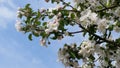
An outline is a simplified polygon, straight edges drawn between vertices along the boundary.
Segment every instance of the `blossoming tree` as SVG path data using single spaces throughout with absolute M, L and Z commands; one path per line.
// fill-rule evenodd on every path
M 66 66 L 64 67 L 77 68 L 120 68 L 120 0 L 73 0 L 74 4 L 74 5 L 70 3 L 72 2 L 67 2 L 64 0 L 44 0 L 47 2 L 56 3 L 62 5 L 52 9 L 38 9 L 38 11 L 33 11 L 29 4 L 28 4 L 23 8 L 19 8 L 18 11 L 18 15 L 17 15 L 19 19 L 15 25 L 15 26 L 17 30 L 18 31 L 26 33 L 29 33 L 28 39 L 32 40 L 32 36 L 40 37 L 41 35 L 41 41 L 40 41 L 42 46 L 46 46 L 50 44 L 50 40 L 48 39 L 54 40 L 58 40 L 62 39 L 66 36 L 69 36 L 74 37 L 74 35 L 78 33 L 82 33 L 83 35 L 83 37 L 87 35 L 87 40 L 83 40 L 83 41 L 80 45 L 74 44 L 76 43 L 69 45 L 71 44 L 64 44 L 63 48 L 60 48 L 58 52 L 58 56 L 59 60 L 60 61 Z M 74 28 L 74 25 L 78 25 L 80 30 L 71 32 L 67 29 L 64 27 L 71 26 Z M 114 38 L 115 34 L 119 35 L 116 37 L 118 38 Z

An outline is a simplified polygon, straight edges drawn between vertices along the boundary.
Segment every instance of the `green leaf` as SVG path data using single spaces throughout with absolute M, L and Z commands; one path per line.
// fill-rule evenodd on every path
M 120 38 L 117 38 L 119 39 L 116 39 L 115 43 L 116 41 L 116 43 L 120 44 Z
M 105 50 L 105 48 L 101 47 L 100 48 L 101 50 Z
M 108 39 L 111 35 L 111 30 L 108 35 Z
M 107 28 L 111 31 L 112 31 L 114 27 L 115 26 L 111 25 Z
M 120 21 L 117 21 L 116 26 L 120 27 Z
M 83 33 L 83 36 L 84 38 L 87 33 L 85 30 Z
M 32 33 L 31 35 L 30 33 L 28 37 L 31 42 L 32 40 Z
M 71 51 L 69 52 L 71 57 L 74 59 L 76 58 L 76 56 L 74 52 Z
M 52 19 L 54 16 L 55 15 L 51 15 L 50 14 L 49 19 Z
M 69 15 L 69 12 L 67 11 L 61 11 L 62 15 L 67 16 Z
M 35 19 L 36 18 L 30 18 L 30 22 L 33 22 Z
M 56 40 L 58 38 L 55 36 L 50 38 L 53 40 Z
M 73 12 L 71 15 L 72 20 L 73 19 L 75 18 L 75 14 Z
M 52 10 L 52 14 L 53 12 L 55 15 L 59 12 L 56 10 Z
M 35 37 L 39 37 L 39 33 L 37 33 L 33 31 L 32 33 Z
M 47 22 L 45 22 L 41 25 L 46 26 L 47 24 Z
M 39 21 L 35 22 L 37 25 L 41 25 L 41 23 L 42 22 Z
M 109 61 L 108 57 L 105 57 L 104 60 L 108 62 Z
M 92 25 L 87 26 L 88 31 L 89 29 L 90 34 L 96 33 L 96 29 L 97 25 L 94 24 Z
M 88 57 L 92 60 L 90 61 L 94 61 L 95 59 L 96 58 L 92 55 L 91 55 Z
M 39 10 L 38 9 L 37 16 L 36 18 L 40 18 L 41 15 Z
M 31 4 L 26 4 L 25 8 L 26 7 L 29 7 L 30 5 Z
M 49 40 L 48 42 L 49 46 L 51 43 Z
M 45 18 L 45 16 L 44 16 L 40 19 L 44 20 Z
M 49 35 L 44 32 L 40 33 L 40 36 L 42 36 L 42 38 L 47 38 Z
M 92 40 L 94 37 L 95 36 L 89 36 L 89 40 Z
M 21 15 L 20 13 L 18 17 L 21 19 L 23 17 L 22 13 Z
M 56 0 L 51 0 L 51 3 L 54 3 L 55 1 Z
M 110 0 L 107 0 L 106 6 L 109 7 L 110 5 Z

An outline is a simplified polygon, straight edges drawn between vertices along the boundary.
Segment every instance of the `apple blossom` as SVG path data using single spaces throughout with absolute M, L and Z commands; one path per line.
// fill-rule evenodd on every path
M 18 9 L 17 14 L 18 17 L 23 20 L 21 24 L 21 21 L 17 20 L 17 24 L 16 22 L 15 26 L 18 32 L 19 31 L 25 31 L 26 33 L 30 33 L 29 38 L 30 40 L 32 36 L 33 35 L 38 37 L 41 36 L 42 38 L 40 41 L 41 46 L 47 46 L 46 44 L 47 40 L 62 40 L 63 38 L 67 38 L 65 36 L 71 37 L 75 37 L 74 35 L 78 33 L 82 33 L 85 38 L 82 42 L 74 41 L 70 41 L 72 42 L 76 42 L 73 44 L 64 44 L 64 47 L 59 49 L 58 53 L 58 57 L 59 61 L 63 63 L 65 66 L 67 68 L 67 67 L 72 68 L 98 68 L 96 67 L 105 68 L 119 68 L 120 66 L 120 37 L 116 35 L 119 38 L 114 38 L 114 32 L 119 34 L 120 30 L 120 2 L 117 0 L 73 0 L 74 2 L 74 4 L 64 0 L 51 0 L 52 4 L 53 3 L 56 2 L 57 6 L 53 7 L 54 8 L 43 9 L 36 11 L 32 10 L 32 9 L 29 5 L 29 4 L 24 7 L 26 8 L 22 8 Z M 50 0 L 46 0 L 44 1 L 49 2 Z M 84 62 L 82 64 L 82 66 L 80 62 Z M 76 37 L 79 38 L 79 37 L 80 36 Z M 75 7 L 74 5 L 75 3 Z M 23 25 L 24 23 L 24 27 Z M 71 27 L 72 25 L 72 29 Z M 77 26 L 77 30 L 76 28 Z
M 48 28 L 46 29 L 45 30 L 46 33 L 48 34 L 53 31 L 55 30 L 56 32 L 58 29 L 59 24 L 58 20 L 56 20 L 52 22 L 48 22 L 47 25 Z
M 17 20 L 15 26 L 16 30 L 19 32 L 24 31 L 22 29 L 23 27 L 21 21 Z

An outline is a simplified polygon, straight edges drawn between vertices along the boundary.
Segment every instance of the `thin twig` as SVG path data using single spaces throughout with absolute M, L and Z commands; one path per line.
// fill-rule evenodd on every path
M 83 32 L 83 30 L 79 31 L 73 32 L 69 32 L 70 34 L 74 34 Z
M 106 10 L 115 8 L 120 6 L 120 5 L 117 5 L 109 7 L 99 10 L 95 11 L 96 12 L 101 12 Z
M 73 9 L 75 8 L 62 0 L 61 1 L 62 3 L 67 5 L 71 7 Z
M 105 8 L 107 8 L 103 3 L 99 0 L 99 3 Z

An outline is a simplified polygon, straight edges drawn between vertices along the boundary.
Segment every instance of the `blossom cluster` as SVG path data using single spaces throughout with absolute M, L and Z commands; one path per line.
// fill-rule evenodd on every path
M 49 22 L 48 21 L 47 26 L 49 28 L 45 29 L 45 31 L 48 35 L 49 33 L 54 31 L 55 29 L 57 32 L 59 25 L 59 24 L 58 20 L 54 20 L 53 22 Z
M 23 27 L 21 22 L 17 20 L 17 23 L 15 25 L 16 30 L 18 31 L 22 31 L 22 27 Z
M 58 54 L 59 61 L 63 61 L 62 62 L 65 66 L 66 67 L 71 67 L 72 65 L 72 68 L 80 68 L 79 64 L 77 60 L 71 60 L 73 59 L 70 54 L 69 51 L 71 49 L 73 49 L 73 51 L 77 51 L 79 49 L 77 49 L 75 44 L 72 44 L 72 46 L 68 46 L 67 43 L 64 47 L 59 49 Z
M 23 27 L 22 22 L 19 20 L 17 20 L 15 26 L 16 30 L 20 32 L 24 30 L 22 30 Z M 25 13 L 21 12 L 22 8 L 19 7 L 17 13 L 17 17 L 19 17 Z
M 109 66 L 109 64 L 108 60 L 115 60 L 110 62 L 113 62 L 112 65 L 117 68 L 119 68 L 119 64 L 120 58 L 119 59 L 120 53 L 120 49 L 112 50 L 107 49 L 109 48 L 104 47 L 104 44 L 100 45 L 101 44 L 95 44 L 95 42 L 88 40 L 89 41 L 84 41 L 80 46 L 76 47 L 72 44 L 73 45 L 69 45 L 65 46 L 64 47 L 59 49 L 58 55 L 59 61 L 61 61 L 64 65 L 68 67 L 72 66 L 72 68 L 82 68 L 80 67 L 85 68 L 91 68 L 100 66 L 98 67 L 103 68 L 105 68 Z M 82 64 L 78 64 L 78 60 L 77 62 L 76 59 L 72 58 L 71 53 L 69 53 L 69 50 L 71 49 L 76 52 L 78 52 L 76 53 L 78 54 L 73 56 L 78 58 L 77 55 L 80 56 L 84 57 L 82 59 L 83 63 Z M 96 65 L 92 62 L 98 63 L 99 60 L 99 65 Z M 92 56 L 94 59 L 89 58 Z M 91 62 L 87 62 L 90 60 L 92 60 Z M 72 59 L 74 60 L 71 60 Z
M 119 68 L 120 66 L 120 42 L 120 38 L 114 38 L 114 33 L 120 33 L 120 2 L 117 0 L 73 0 L 75 5 L 75 7 L 73 4 L 69 3 L 64 0 L 51 0 L 51 3 L 53 3 L 58 2 L 56 3 L 60 5 L 54 8 L 44 9 L 40 9 L 37 11 L 36 12 L 30 8 L 30 4 L 26 5 L 25 8 L 19 8 L 17 13 L 17 17 L 24 21 L 17 20 L 17 22 L 15 25 L 17 31 L 23 32 L 23 31 L 27 33 L 28 32 L 30 33 L 28 37 L 31 41 L 33 35 L 37 37 L 41 36 L 40 43 L 43 46 L 47 46 L 47 41 L 49 45 L 50 44 L 50 40 L 60 40 L 66 36 L 75 37 L 73 36 L 77 33 L 83 33 L 84 38 L 87 34 L 88 39 L 86 40 L 79 44 L 81 45 L 73 44 L 69 44 L 71 45 L 65 44 L 64 47 L 59 49 L 58 54 L 58 59 L 66 66 L 64 67 L 81 68 L 92 68 L 96 67 L 105 68 Z M 72 32 L 68 30 L 73 29 L 66 28 L 72 26 L 73 28 L 77 25 L 80 29 L 79 29 Z M 46 0 L 44 1 L 49 2 L 50 0 Z M 82 62 L 84 63 L 79 63 Z
M 96 23 L 98 31 L 104 33 L 106 32 L 104 31 L 110 27 L 110 25 L 113 25 L 114 26 L 113 30 L 115 30 L 117 32 L 120 32 L 120 31 L 119 31 L 120 27 L 119 28 L 116 24 L 116 21 L 109 19 L 111 20 L 104 18 L 102 18 L 102 19 L 98 17 L 98 15 L 90 10 L 90 8 L 87 9 L 81 12 L 81 16 L 79 20 L 79 22 L 82 26 L 86 27 L 90 25 L 94 25 L 93 24 L 95 25 Z M 118 15 L 118 14 L 117 13 L 117 15 Z M 78 18 L 77 17 L 77 19 L 78 19 Z

